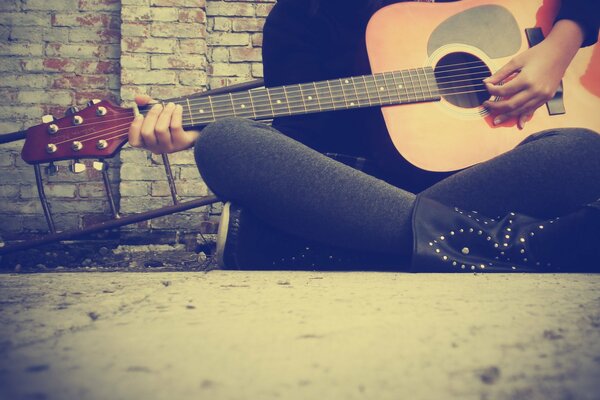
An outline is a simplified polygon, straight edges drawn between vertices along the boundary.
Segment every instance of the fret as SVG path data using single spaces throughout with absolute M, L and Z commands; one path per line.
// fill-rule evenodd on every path
M 373 75 L 368 75 L 370 76 L 366 76 L 367 88 L 367 92 L 370 98 L 375 102 L 371 105 L 379 105 L 383 104 L 383 103 L 380 91 L 379 91 L 375 76 Z
M 419 102 L 423 100 L 424 98 L 424 90 L 422 86 L 422 84 L 419 78 L 418 71 L 413 68 L 409 70 L 411 77 L 411 78 L 415 84 L 415 91 L 417 96 L 416 100 Z
M 389 73 L 386 72 L 382 74 L 382 76 L 383 80 L 388 93 L 388 99 L 389 103 L 387 104 L 398 104 L 399 102 L 399 95 L 396 87 L 393 81 L 392 81 Z M 394 89 L 396 93 L 394 95 Z
M 424 83 L 422 79 L 422 75 L 420 74 L 421 70 L 420 68 L 418 69 L 414 69 L 415 74 L 418 82 L 421 95 L 421 100 L 423 100 L 426 98 L 427 94 L 427 89 L 428 88 L 424 87 Z
M 344 82 L 341 80 L 343 79 L 339 79 L 334 82 L 338 85 L 339 85 L 341 95 L 341 99 L 343 99 L 344 107 L 342 108 L 347 109 L 349 108 L 349 104 L 344 88 Z
M 276 115 L 273 105 L 272 98 L 271 99 L 270 89 L 268 88 L 266 88 L 265 91 L 267 95 L 268 101 L 269 107 L 270 105 L 271 112 L 273 117 L 277 116 Z
M 231 103 L 231 107 L 233 114 L 234 117 L 238 115 L 236 115 L 235 106 L 233 101 L 233 97 L 231 93 L 227 94 L 229 95 L 230 103 Z
M 428 85 L 430 85 L 432 98 L 433 99 L 439 100 L 440 98 L 440 93 L 435 76 L 433 68 L 429 67 L 425 68 L 427 79 Z
M 408 70 L 403 70 L 402 72 L 401 70 L 401 75 L 407 89 L 407 93 L 408 101 L 411 102 L 415 102 L 417 98 L 417 95 L 415 91 L 414 84 L 411 78 Z
M 321 105 L 320 97 L 318 93 L 316 82 L 313 82 L 313 85 L 315 96 L 317 100 L 318 110 L 320 111 L 324 110 L 323 109 Z
M 357 90 L 355 79 L 356 78 L 352 77 L 350 79 L 355 96 L 356 100 L 356 103 L 358 107 L 361 107 L 361 100 Z
M 215 121 L 217 119 L 215 114 L 214 107 L 212 100 L 212 96 L 207 96 L 209 101 L 209 105 L 211 110 L 212 120 Z
M 286 85 L 281 88 L 283 89 L 283 93 L 285 98 L 285 102 L 287 105 L 288 111 L 290 115 L 292 114 L 290 105 L 288 97 Z
M 249 91 L 250 98 L 253 105 L 255 115 L 257 119 L 264 119 L 274 117 L 270 105 L 270 100 L 268 97 L 268 91 L 264 88 L 260 89 L 253 89 Z
M 334 109 L 332 95 L 329 84 L 325 80 L 320 82 L 316 82 L 315 85 L 317 89 L 318 97 L 320 100 L 321 109 L 326 111 Z
M 422 83 L 423 95 L 424 99 L 429 98 L 431 97 L 431 93 L 426 77 L 422 68 L 418 68 L 420 69 L 417 69 L 417 74 L 419 78 L 419 82 Z
M 318 97 L 315 88 L 314 84 L 301 84 L 299 86 L 301 93 L 303 97 L 304 104 L 307 112 L 315 112 L 320 111 L 320 106 L 318 102 Z
M 196 119 L 199 124 L 206 124 L 215 120 L 214 112 L 213 111 L 211 101 L 212 103 L 212 96 L 208 96 L 204 97 L 200 97 L 192 101 L 194 104 L 192 110 L 193 115 L 195 110 Z
M 286 114 L 291 115 L 291 110 L 287 101 L 287 97 L 285 91 L 285 86 L 274 88 L 270 89 L 271 96 L 273 100 L 272 104 L 274 109 L 274 116 Z
M 332 107 L 334 110 L 336 109 L 335 104 L 335 100 L 331 86 L 329 80 L 326 81 L 326 83 L 330 94 L 331 104 L 332 102 Z
M 390 96 L 389 91 L 385 83 L 385 79 L 381 73 L 379 73 L 374 75 L 374 80 L 376 85 L 376 89 L 381 102 L 380 104 L 382 105 L 391 104 Z
M 405 90 L 403 84 L 397 81 L 396 76 L 396 72 L 391 72 L 390 74 L 392 78 L 394 86 L 398 95 L 398 104 L 401 104 L 405 102 L 405 99 L 402 97 L 405 92 Z
M 232 103 L 234 116 L 238 117 L 247 118 L 251 118 L 253 114 L 253 111 L 250 104 L 248 92 L 242 92 L 237 92 L 230 94 L 230 98 Z
M 362 79 L 364 86 L 365 93 L 366 93 L 369 106 L 372 106 L 373 104 L 371 97 L 368 90 L 369 86 L 367 83 L 366 76 L 364 75 L 363 74 Z
M 294 87 L 297 87 L 300 94 L 299 95 L 300 99 L 302 103 L 303 109 L 304 107 L 304 112 L 308 112 L 308 110 L 304 93 L 303 92 L 301 85 L 297 85 Z M 300 106 L 300 104 L 297 105 Z
M 186 102 L 189 115 L 190 120 L 193 127 L 195 125 L 192 113 L 190 104 L 189 99 L 186 98 Z
M 256 110 L 252 96 L 252 92 L 251 90 L 247 92 L 250 102 L 250 106 L 251 106 L 254 117 L 254 119 L 258 119 L 257 113 Z

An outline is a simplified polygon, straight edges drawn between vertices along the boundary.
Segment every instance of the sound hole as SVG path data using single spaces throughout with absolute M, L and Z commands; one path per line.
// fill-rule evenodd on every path
M 461 52 L 449 54 L 440 59 L 435 68 L 434 72 L 440 93 L 445 100 L 458 107 L 465 108 L 474 108 L 480 106 L 484 101 L 488 100 L 490 96 L 482 82 L 485 78 L 491 76 L 491 72 L 485 63 L 479 58 L 467 53 Z

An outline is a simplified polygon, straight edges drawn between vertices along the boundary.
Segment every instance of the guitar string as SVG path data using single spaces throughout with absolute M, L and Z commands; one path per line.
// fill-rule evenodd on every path
M 404 71 L 392 71 L 366 76 L 364 78 L 369 78 L 376 83 L 376 77 L 384 77 L 384 84 L 386 84 L 385 80 L 391 73 L 392 75 L 392 79 L 397 78 L 393 74 L 401 73 Z M 210 97 L 217 101 L 221 101 L 227 103 L 230 101 L 228 100 L 219 100 L 218 97 L 222 97 L 224 95 L 215 95 L 213 96 L 203 96 L 199 98 L 193 99 L 190 97 L 182 98 L 187 101 L 187 100 L 192 99 L 192 103 L 191 101 L 190 104 L 199 105 L 193 103 L 204 100 Z M 297 85 L 301 91 L 301 85 L 310 85 L 310 83 L 302 83 L 304 84 L 286 85 L 282 86 L 279 88 L 287 87 L 292 88 Z M 454 77 L 468 75 L 466 74 L 458 74 L 453 76 L 446 76 L 439 78 L 436 77 L 436 82 L 442 78 L 448 78 L 452 79 Z M 482 61 L 473 61 L 460 64 L 453 64 L 447 65 L 465 65 L 475 63 L 482 64 Z M 428 89 L 432 87 L 429 83 L 428 77 L 426 74 L 424 77 L 426 80 L 428 85 L 427 86 Z M 341 93 L 343 97 L 345 93 L 342 89 L 341 91 L 334 92 L 337 94 Z M 273 91 L 278 88 L 267 88 L 263 90 L 268 90 Z M 350 78 L 341 78 L 338 80 L 349 79 L 355 79 L 358 77 L 354 77 Z M 314 84 L 321 84 L 327 81 L 321 81 L 319 82 L 314 82 Z M 98 117 L 99 120 L 108 121 L 102 117 Z M 414 78 L 420 79 L 422 77 L 418 75 Z M 365 93 L 368 94 L 368 88 L 365 87 L 366 91 Z M 400 75 L 400 78 L 404 78 L 406 76 Z M 464 80 L 457 80 L 456 82 L 466 81 Z M 443 83 L 451 83 L 449 80 Z M 412 78 L 414 77 L 409 75 L 408 78 Z M 460 70 L 461 72 L 468 68 Z M 486 71 L 482 71 L 487 73 L 487 68 Z M 413 71 L 417 71 L 414 68 Z M 469 78 L 465 80 L 470 80 Z M 424 86 L 420 84 L 421 87 Z M 251 94 L 248 92 L 249 96 Z M 62 129 L 67 129 L 66 127 Z M 178 98 L 174 98 L 174 100 Z
M 87 123 L 86 127 L 94 125 L 126 120 L 128 125 L 130 124 L 133 118 L 133 114 L 130 112 L 117 112 L 118 115 L 126 114 L 125 117 L 102 119 L 102 117 L 96 118 L 102 120 L 99 122 Z M 311 112 L 311 110 L 304 104 L 298 107 L 292 105 L 290 101 L 286 107 L 290 112 L 301 113 L 302 111 Z M 390 103 L 386 105 L 397 104 L 398 104 L 398 100 L 404 100 L 400 98 L 395 99 L 394 95 L 388 95 L 386 100 L 385 98 L 381 99 L 381 104 L 375 104 L 378 105 L 385 105 L 386 101 Z M 318 111 L 331 111 L 340 108 L 335 106 L 333 100 L 330 106 L 324 108 L 320 106 Z M 444 95 L 454 95 L 478 92 L 483 92 L 486 90 L 476 90 L 478 91 L 456 92 L 445 92 Z M 107 129 L 90 133 L 86 135 L 79 136 L 78 139 L 86 138 L 91 135 L 97 135 L 104 132 Z M 256 119 L 265 119 L 275 116 L 270 112 L 260 116 L 256 115 Z M 467 85 L 451 88 L 451 90 L 470 87 L 475 88 L 481 86 L 478 84 L 474 85 Z M 59 132 L 65 131 L 71 129 L 76 129 L 80 126 L 64 127 Z M 71 142 L 72 138 L 54 143 L 58 145 Z M 193 117 L 185 117 L 181 119 L 185 123 L 193 121 Z M 368 100 L 365 98 L 357 98 L 357 102 L 359 103 L 356 108 L 360 108 L 365 107 L 360 105 L 360 100 Z M 219 119 L 222 115 L 214 114 L 215 118 L 210 121 Z M 229 113 L 224 113 L 225 116 L 232 115 Z M 316 112 L 317 110 L 313 108 L 312 112 Z M 341 107 L 345 109 L 351 107 Z M 101 137 L 99 136 L 94 136 L 94 138 Z M 295 101 L 299 104 L 296 99 Z
M 384 84 L 388 90 L 382 96 L 379 92 L 373 91 L 371 92 L 376 93 L 382 102 L 387 96 L 387 101 L 395 102 L 398 100 L 411 100 L 411 97 L 423 97 L 426 91 L 418 92 L 414 90 L 414 94 L 408 93 L 401 95 L 397 89 L 387 88 L 387 80 Z M 99 117 L 87 118 L 86 126 L 89 126 L 101 123 L 112 122 L 119 120 L 121 118 L 107 118 L 100 116 Z M 448 87 L 443 87 L 442 90 L 430 90 L 431 94 L 442 95 L 451 95 L 454 93 L 443 92 L 443 90 L 453 90 L 468 87 L 477 87 L 480 83 L 476 83 L 473 85 L 468 85 Z M 365 88 L 365 92 L 361 90 L 356 92 L 356 97 L 348 96 L 360 103 L 361 101 L 366 100 L 370 101 L 371 98 L 369 90 Z M 288 94 L 288 101 L 286 104 L 292 106 L 290 107 L 285 106 L 285 108 L 290 108 L 295 107 L 293 103 L 295 102 L 299 103 L 307 100 L 307 97 L 303 95 L 297 96 Z M 336 99 L 341 99 L 346 98 L 346 91 L 342 89 L 343 90 L 332 90 L 330 98 L 332 106 Z M 455 80 L 456 81 L 436 81 L 440 84 L 436 86 L 448 85 L 457 83 L 473 81 L 474 76 L 471 76 L 471 78 Z M 258 99 L 251 99 L 255 109 L 268 103 L 276 107 L 279 106 L 268 101 L 265 102 L 257 98 Z M 61 128 L 61 132 L 68 129 L 76 129 L 80 126 L 72 126 Z M 118 111 L 115 114 L 119 115 L 125 113 L 129 116 L 132 116 L 131 111 L 122 112 Z M 433 86 L 425 86 L 429 89 L 436 88 Z M 230 100 L 224 100 L 223 102 L 230 104 Z M 218 113 L 214 113 L 215 116 L 222 117 Z M 367 95 L 367 98 L 361 97 L 359 95 Z M 213 104 L 217 103 L 213 97 Z M 396 95 L 390 93 L 396 91 Z M 224 115 L 229 115 L 232 113 L 227 113 Z M 424 85 L 420 85 L 422 90 L 423 86 Z M 404 95 L 405 99 L 401 99 Z M 184 117 L 189 119 L 191 117 Z M 299 94 L 297 92 L 293 94 Z M 242 113 L 246 111 L 241 111 Z M 198 104 L 193 105 L 197 106 Z
M 308 113 L 322 111 L 333 111 L 339 108 L 335 106 L 332 101 L 329 107 L 321 107 L 311 110 L 305 105 L 297 107 L 287 105 L 288 113 L 294 113 L 298 114 L 304 112 Z M 120 115 L 126 114 L 126 117 L 107 119 L 103 119 L 101 122 L 89 123 L 85 125 L 88 126 L 126 120 L 127 122 L 122 126 L 129 126 L 133 118 L 132 112 L 116 112 Z M 98 136 L 108 130 L 116 128 L 114 126 L 102 130 L 77 137 L 78 141 L 87 141 L 102 137 L 102 135 Z M 381 99 L 381 103 L 373 105 L 369 104 L 369 106 L 388 105 L 399 104 L 397 100 L 402 100 L 399 98 L 394 100 L 393 95 L 388 95 L 386 99 Z M 484 88 L 483 90 L 473 90 L 458 92 L 448 92 L 442 93 L 447 96 L 472 93 L 483 92 L 487 92 Z M 255 119 L 266 119 L 275 116 L 270 112 L 260 116 L 256 115 Z M 192 122 L 194 118 L 188 117 L 183 117 L 182 121 L 184 125 L 191 126 L 188 122 Z M 58 145 L 71 142 L 73 138 L 54 143 Z M 222 117 L 215 112 L 215 117 L 209 121 L 202 122 L 209 123 Z M 60 132 L 65 130 L 78 128 L 80 126 L 64 127 Z M 477 84 L 475 85 L 460 86 L 465 88 L 469 87 L 476 88 L 481 85 Z M 365 107 L 360 105 L 360 100 L 368 100 L 367 99 L 356 99 L 359 103 L 356 108 L 360 108 Z M 222 116 L 230 116 L 232 113 L 226 113 Z M 455 87 L 451 89 L 456 89 L 460 87 Z M 346 109 L 350 107 L 340 107 Z M 252 115 L 246 115 L 249 117 Z M 389 104 L 384 103 L 389 102 Z
M 119 131 L 119 130 L 110 133 L 113 134 L 117 134 L 117 136 L 114 136 L 109 138 L 105 138 L 105 140 L 109 140 L 126 137 L 128 136 L 129 126 L 129 124 L 124 124 L 112 128 L 119 128 L 123 127 L 123 129 Z M 80 140 L 82 142 L 86 142 L 91 140 L 95 140 L 97 138 L 103 136 L 100 136 L 96 137 L 90 137 L 86 139 Z M 472 93 L 475 91 L 470 91 L 468 92 L 462 92 L 465 93 Z M 456 94 L 462 94 L 460 92 Z

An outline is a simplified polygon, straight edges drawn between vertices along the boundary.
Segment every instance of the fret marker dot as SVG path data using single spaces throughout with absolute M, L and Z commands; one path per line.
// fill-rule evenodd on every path
M 380 91 L 384 91 L 384 88 L 382 87 L 379 88 Z
M 402 89 L 403 87 L 403 85 L 398 85 L 398 88 Z
M 344 82 L 344 83 L 348 84 L 349 82 L 350 81 L 346 79 Z
M 246 107 L 243 103 L 240 107 L 241 109 L 242 107 L 242 109 Z
M 277 104 L 281 104 L 281 100 L 277 100 L 277 102 L 276 100 Z
M 351 102 L 350 105 L 353 106 L 356 104 L 353 102 Z
M 204 109 L 200 109 L 199 111 L 200 113 L 204 113 Z
M 308 96 L 308 100 L 312 100 L 314 98 L 312 96 Z

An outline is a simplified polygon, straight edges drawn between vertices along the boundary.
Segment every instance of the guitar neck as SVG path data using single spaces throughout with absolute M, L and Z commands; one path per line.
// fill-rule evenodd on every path
M 290 85 L 208 96 L 198 95 L 164 100 L 183 106 L 183 124 L 185 128 L 201 127 L 217 120 L 229 117 L 239 117 L 257 120 L 270 119 L 276 117 L 358 108 L 432 101 L 438 101 L 440 97 L 432 67 L 425 67 L 406 70 Z M 148 111 L 148 107 L 139 109 L 144 114 Z

